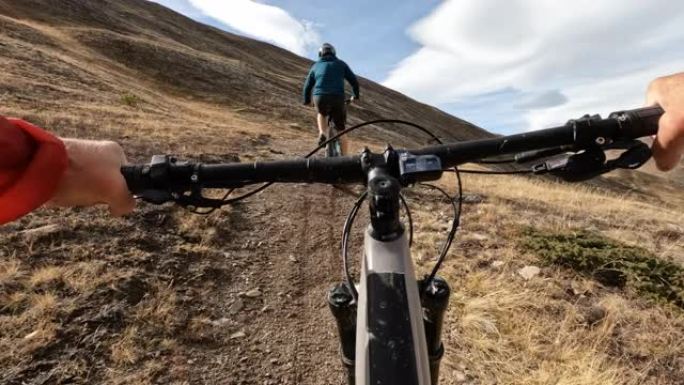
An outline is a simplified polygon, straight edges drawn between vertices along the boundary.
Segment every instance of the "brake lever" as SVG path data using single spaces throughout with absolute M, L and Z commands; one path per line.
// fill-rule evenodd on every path
M 167 191 L 161 190 L 146 190 L 135 194 L 135 198 L 137 198 L 149 203 L 155 204 L 156 205 L 160 205 L 167 202 L 174 201 L 173 194 Z
M 569 182 L 575 182 L 584 181 L 617 169 L 637 169 L 647 162 L 652 156 L 651 149 L 644 143 L 637 140 L 623 142 L 613 143 L 606 149 L 624 149 L 620 156 L 611 160 L 606 160 L 605 149 L 597 146 L 587 149 L 582 152 L 569 155 L 564 157 L 550 159 L 531 167 L 534 174 L 544 174 L 549 173 Z
M 224 202 L 220 199 L 207 198 L 201 195 L 201 192 L 191 192 L 188 194 L 182 194 L 174 193 L 162 190 L 147 190 L 135 195 L 135 197 L 149 203 L 157 205 L 163 204 L 169 202 L 173 202 L 178 205 L 185 208 L 220 208 Z
M 178 205 L 185 208 L 192 209 L 203 208 L 207 208 L 216 209 L 222 207 L 225 203 L 223 199 L 219 199 L 207 198 L 203 196 L 200 189 L 194 189 L 190 191 L 190 194 L 185 194 L 174 197 L 174 202 Z
M 533 174 L 545 174 L 549 173 L 569 182 L 577 182 L 593 178 L 605 172 L 606 157 L 604 152 L 599 147 L 582 152 L 547 160 L 532 167 Z
M 607 162 L 607 166 L 613 169 L 619 168 L 624 169 L 637 169 L 646 163 L 652 156 L 651 148 L 643 142 L 635 140 L 634 145 L 627 149 L 617 158 Z

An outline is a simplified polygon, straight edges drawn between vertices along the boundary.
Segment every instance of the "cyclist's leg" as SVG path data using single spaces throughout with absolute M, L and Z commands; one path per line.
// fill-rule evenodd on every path
M 326 113 L 328 107 L 324 95 L 314 95 L 313 100 L 317 110 L 317 124 L 319 132 L 319 145 L 327 139 L 326 136 L 328 129 L 327 117 L 328 113 Z
M 340 96 L 335 98 L 335 101 L 332 107 L 331 113 L 331 117 L 334 122 L 336 129 L 339 131 L 337 132 L 345 130 L 346 126 L 346 106 L 344 94 Z M 345 155 L 349 153 L 348 143 L 348 139 L 346 135 L 344 135 L 339 138 L 341 151 L 342 155 Z
M 317 115 L 317 121 L 319 133 L 319 136 L 323 135 L 327 132 L 328 128 L 328 124 L 327 122 L 328 118 L 324 115 L 319 112 Z

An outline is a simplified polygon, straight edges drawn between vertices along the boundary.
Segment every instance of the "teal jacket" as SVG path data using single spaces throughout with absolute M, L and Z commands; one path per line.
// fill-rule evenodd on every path
M 352 87 L 354 98 L 359 98 L 359 85 L 356 76 L 345 62 L 332 55 L 326 55 L 313 64 L 304 84 L 303 93 L 303 100 L 304 104 L 310 104 L 311 100 L 311 95 L 344 95 L 344 80 L 346 79 Z

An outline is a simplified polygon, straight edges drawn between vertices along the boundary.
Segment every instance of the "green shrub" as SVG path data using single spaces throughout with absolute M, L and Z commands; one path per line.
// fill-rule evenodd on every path
M 623 276 L 626 280 L 626 284 L 632 287 L 640 294 L 657 301 L 666 301 L 684 309 L 684 268 L 676 264 L 659 258 L 647 250 L 639 247 L 625 245 L 596 233 L 582 230 L 566 233 L 561 233 L 528 228 L 523 233 L 520 243 L 522 249 L 536 254 L 542 258 L 545 263 L 566 267 L 586 275 L 590 275 L 599 280 L 606 276 Z
M 135 95 L 130 93 L 127 93 L 122 95 L 120 99 L 123 104 L 128 106 L 131 107 L 138 107 L 138 106 L 141 101 L 139 97 Z

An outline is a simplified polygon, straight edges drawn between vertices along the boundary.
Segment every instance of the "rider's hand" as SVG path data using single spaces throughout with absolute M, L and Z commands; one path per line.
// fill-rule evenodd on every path
M 134 209 L 135 201 L 128 190 L 125 180 L 120 171 L 121 166 L 127 162 L 123 150 L 117 143 L 108 141 L 94 141 L 71 139 L 62 139 L 66 147 L 69 160 L 69 165 L 54 196 L 48 204 L 58 206 L 89 206 L 99 204 L 107 204 L 112 215 L 119 216 L 129 213 Z
M 673 169 L 679 162 L 684 151 L 684 72 L 659 78 L 651 82 L 648 89 L 647 96 L 647 105 L 659 104 L 665 111 L 659 122 L 659 130 L 654 142 L 653 149 L 653 153 L 656 164 L 658 168 L 664 171 Z

